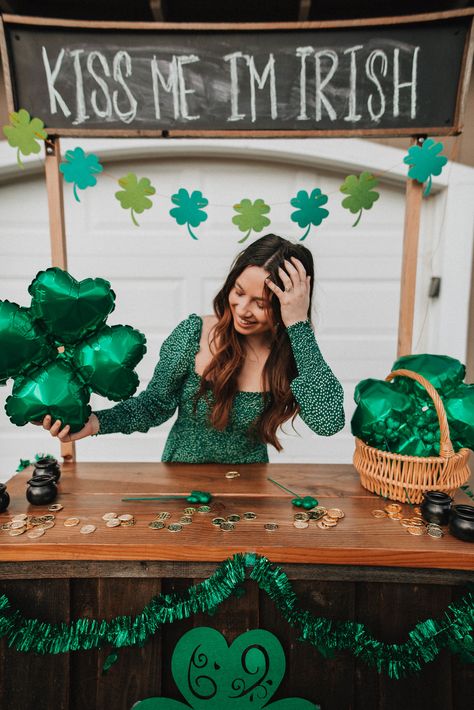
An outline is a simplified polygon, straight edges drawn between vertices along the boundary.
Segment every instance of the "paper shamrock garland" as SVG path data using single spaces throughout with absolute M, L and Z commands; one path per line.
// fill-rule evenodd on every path
M 154 195 L 156 191 L 148 178 L 144 178 L 138 179 L 136 173 L 128 173 L 127 175 L 119 179 L 118 182 L 123 189 L 115 193 L 115 197 L 120 203 L 123 209 L 131 209 L 131 219 L 135 226 L 140 226 L 135 218 L 135 212 L 141 214 L 144 210 L 152 208 L 152 201 L 147 196 Z
M 21 426 L 28 422 L 42 420 L 47 413 L 71 427 L 71 433 L 80 430 L 90 414 L 89 398 L 92 390 L 115 401 L 133 395 L 138 385 L 138 377 L 133 370 L 146 352 L 146 340 L 143 334 L 129 326 L 105 326 L 106 319 L 115 307 L 115 295 L 108 281 L 99 278 L 77 281 L 68 273 L 54 266 L 38 273 L 28 289 L 32 299 L 30 307 L 24 308 L 7 301 L 0 301 L 0 383 L 14 377 L 13 393 L 6 399 L 5 410 L 14 424 Z
M 291 220 L 297 223 L 302 228 L 307 227 L 305 233 L 300 237 L 300 241 L 304 240 L 307 236 L 310 230 L 312 225 L 319 226 L 322 222 L 329 214 L 328 210 L 321 206 L 328 202 L 328 197 L 322 193 L 320 189 L 316 188 L 310 194 L 304 190 L 300 190 L 294 198 L 290 202 L 293 207 L 299 208 L 291 214 Z
M 422 385 L 406 377 L 396 377 L 392 382 L 370 379 L 364 380 L 356 386 L 354 396 L 357 406 L 351 421 L 352 433 L 369 445 L 385 451 L 416 456 L 439 456 L 440 433 L 438 417 L 432 400 Z M 402 356 L 394 363 L 392 370 L 406 369 L 419 373 L 433 385 L 442 399 L 447 415 L 451 439 L 455 452 L 464 447 L 474 449 L 474 385 L 464 384 L 465 368 L 461 362 L 448 356 L 425 354 Z
M 342 206 L 354 214 L 358 213 L 358 217 L 352 226 L 355 227 L 359 223 L 363 209 L 370 210 L 375 201 L 379 199 L 379 193 L 374 190 L 378 183 L 375 177 L 368 172 L 362 172 L 359 177 L 352 175 L 347 176 L 340 188 L 341 192 L 348 195 L 342 202 Z
M 197 240 L 198 238 L 191 229 L 191 227 L 197 228 L 201 222 L 206 221 L 208 216 L 204 209 L 208 204 L 208 200 L 204 198 L 201 191 L 193 191 L 191 196 L 185 188 L 180 188 L 178 192 L 171 197 L 172 201 L 176 206 L 170 210 L 170 214 L 176 221 L 180 225 L 187 224 L 188 232 L 193 239 Z
M 59 169 L 63 174 L 64 178 L 67 182 L 74 183 L 73 192 L 75 199 L 80 203 L 76 188 L 83 189 L 95 186 L 97 182 L 95 175 L 103 171 L 103 167 L 100 163 L 98 157 L 94 154 L 86 155 L 81 147 L 77 147 L 73 150 L 66 151 L 65 157 L 65 161 L 60 164 Z
M 414 145 L 409 148 L 407 156 L 404 157 L 403 162 L 411 166 L 408 172 L 409 177 L 423 183 L 427 182 L 423 192 L 424 196 L 428 196 L 430 192 L 432 184 L 432 175 L 439 175 L 447 161 L 447 157 L 438 154 L 443 150 L 443 144 L 439 142 L 435 142 L 432 138 L 428 138 L 420 145 Z
M 20 167 L 24 167 L 19 154 L 28 155 L 32 153 L 39 153 L 41 149 L 38 140 L 47 140 L 47 134 L 44 128 L 44 124 L 42 120 L 38 118 L 31 118 L 29 112 L 21 108 L 18 112 L 12 112 L 9 117 L 10 119 L 10 125 L 4 126 L 3 131 L 10 146 L 17 148 L 17 161 Z
M 238 636 L 229 647 L 222 633 L 208 627 L 196 627 L 184 634 L 177 643 L 172 656 L 171 669 L 174 680 L 186 703 L 166 698 L 151 698 L 134 703 L 133 710 L 229 710 L 259 709 L 272 710 L 319 710 L 319 706 L 300 698 L 290 698 L 269 702 L 283 680 L 286 667 L 285 656 L 280 642 L 272 633 L 260 629 L 248 631 Z
M 248 238 L 252 231 L 261 232 L 264 228 L 270 224 L 270 219 L 264 216 L 270 212 L 270 207 L 265 203 L 263 199 L 257 199 L 252 204 L 251 200 L 245 198 L 238 203 L 234 205 L 234 210 L 240 214 L 235 215 L 232 219 L 233 224 L 237 225 L 241 232 L 246 232 L 245 236 L 238 243 L 243 243 Z

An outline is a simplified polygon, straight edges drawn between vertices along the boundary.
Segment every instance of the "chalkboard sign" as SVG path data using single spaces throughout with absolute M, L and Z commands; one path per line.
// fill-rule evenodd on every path
M 50 135 L 223 135 L 267 135 L 274 136 L 452 134 L 461 131 L 461 106 L 472 55 L 472 11 L 443 13 L 444 19 L 399 18 L 386 25 L 369 21 L 272 25 L 194 25 L 85 23 L 4 16 L 2 48 L 10 110 L 22 108 L 43 119 Z

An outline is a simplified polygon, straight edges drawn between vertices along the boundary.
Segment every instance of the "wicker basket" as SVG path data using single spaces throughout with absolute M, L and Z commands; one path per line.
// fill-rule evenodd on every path
M 404 455 L 382 451 L 366 444 L 359 439 L 355 439 L 356 447 L 353 459 L 353 464 L 360 475 L 361 485 L 370 491 L 393 500 L 408 502 L 407 493 L 412 503 L 421 503 L 424 491 L 437 490 L 453 495 L 456 489 L 467 481 L 470 475 L 468 464 L 470 449 L 464 448 L 455 453 L 450 439 L 448 421 L 442 400 L 430 382 L 416 372 L 400 369 L 390 373 L 385 379 L 389 381 L 398 376 L 405 376 L 417 381 L 424 386 L 434 403 L 440 424 L 440 455 L 436 457 L 421 457 Z

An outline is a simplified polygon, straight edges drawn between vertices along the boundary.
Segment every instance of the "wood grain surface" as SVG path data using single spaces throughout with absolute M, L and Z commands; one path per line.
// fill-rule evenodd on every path
M 25 535 L 10 537 L 6 531 L 0 534 L 0 557 L 2 561 L 85 560 L 101 561 L 110 560 L 198 561 L 219 562 L 237 552 L 256 552 L 276 562 L 465 570 L 474 570 L 474 546 L 446 534 L 441 540 L 425 536 L 412 537 L 396 520 L 372 518 L 371 511 L 384 506 L 384 501 L 361 487 L 355 470 L 350 465 L 276 464 L 238 466 L 240 477 L 233 479 L 224 478 L 229 465 L 200 465 L 149 463 L 67 463 L 63 466 L 57 501 L 65 507 L 56 516 L 56 525 L 35 541 Z M 188 504 L 184 501 L 122 501 L 122 497 L 189 494 L 192 488 L 213 493 L 211 513 L 194 515 L 194 521 L 178 533 L 149 529 L 148 524 L 159 510 L 171 512 L 170 522 L 176 522 Z M 322 530 L 312 521 L 307 529 L 295 529 L 292 514 L 298 510 L 291 505 L 291 497 L 268 480 L 270 476 L 301 495 L 314 494 L 325 507 L 339 507 L 346 515 L 334 529 Z M 32 473 L 31 468 L 13 476 L 7 484 L 11 499 L 9 510 L 0 516 L 0 523 L 21 512 L 38 515 L 46 512 L 46 507 L 30 506 L 25 497 L 26 483 Z M 233 532 L 224 532 L 211 524 L 212 517 L 252 511 L 258 516 L 254 521 L 240 520 Z M 110 511 L 118 513 L 133 513 L 137 525 L 129 528 L 107 528 L 101 516 Z M 64 519 L 72 516 L 80 517 L 81 525 L 70 528 L 63 526 Z M 80 534 L 82 524 L 94 524 L 98 529 L 91 535 Z M 276 522 L 279 527 L 275 532 L 267 532 L 262 525 L 267 522 Z M 469 498 L 459 492 L 458 502 L 469 503 Z M 403 514 L 410 515 L 410 505 L 403 505 Z

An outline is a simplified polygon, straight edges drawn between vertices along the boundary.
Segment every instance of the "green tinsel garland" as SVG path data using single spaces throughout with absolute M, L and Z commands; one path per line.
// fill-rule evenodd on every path
M 12 609 L 8 598 L 4 594 L 0 599 L 0 638 L 7 637 L 9 646 L 21 652 L 31 651 L 42 654 L 53 654 L 111 646 L 117 648 L 136 645 L 141 646 L 164 624 L 185 619 L 197 612 L 211 613 L 225 600 L 238 590 L 247 577 L 246 568 L 252 567 L 249 575 L 272 599 L 288 623 L 300 632 L 300 640 L 307 640 L 326 657 L 338 650 L 349 650 L 357 657 L 393 678 L 399 678 L 421 670 L 422 663 L 432 662 L 443 648 L 448 648 L 454 653 L 459 653 L 466 662 L 474 662 L 474 596 L 470 591 L 458 602 L 450 605 L 441 620 L 428 619 L 416 625 L 405 643 L 399 644 L 384 643 L 371 636 L 364 624 L 352 621 L 338 622 L 322 617 L 318 617 L 301 608 L 287 576 L 279 566 L 273 568 L 269 560 L 254 553 L 238 554 L 220 564 L 214 574 L 206 580 L 190 588 L 183 594 L 157 595 L 136 617 L 118 616 L 110 621 L 82 618 L 69 623 L 52 624 L 35 619 L 27 619 L 17 610 Z

